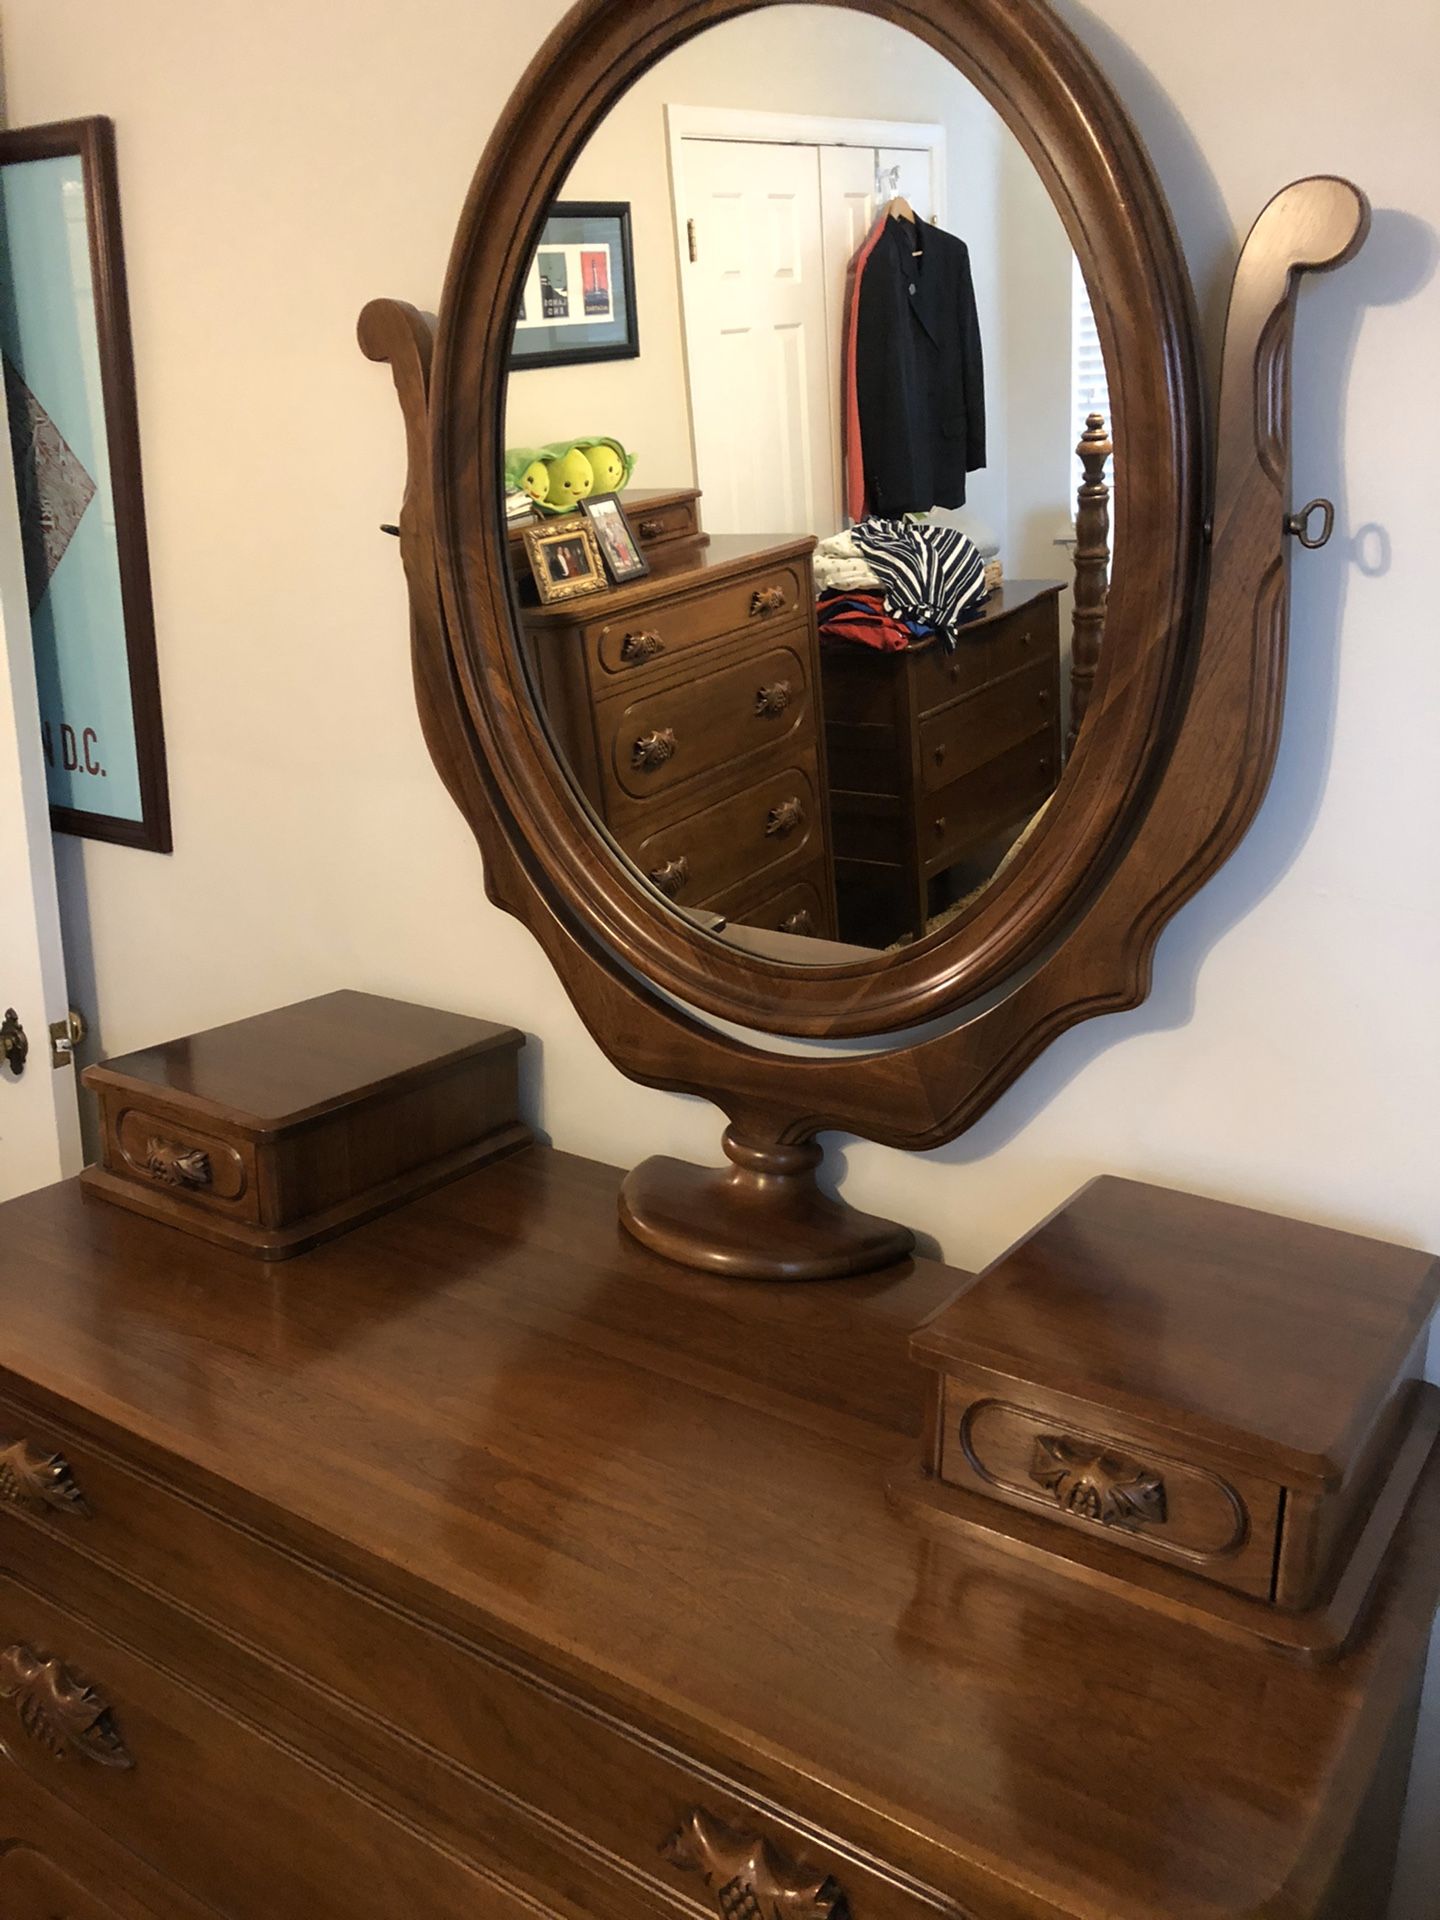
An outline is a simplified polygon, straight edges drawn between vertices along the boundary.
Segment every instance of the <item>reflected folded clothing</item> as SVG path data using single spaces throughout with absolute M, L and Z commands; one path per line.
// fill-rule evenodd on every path
M 898 620 L 887 613 L 881 592 L 854 592 L 832 591 L 820 595 L 817 602 L 819 636 L 822 642 L 854 642 L 884 651 L 903 651 L 916 640 L 930 637 L 932 630 L 913 623 Z
M 883 590 L 885 611 L 899 621 L 917 621 L 954 644 L 955 630 L 982 606 L 987 592 L 984 560 L 973 542 L 957 528 L 910 520 L 870 518 L 857 524 L 849 533 L 855 549 L 874 570 Z
M 847 530 L 821 540 L 817 545 L 813 558 L 814 581 L 817 593 L 841 590 L 879 591 L 881 583 L 868 561 L 858 552 L 851 532 Z

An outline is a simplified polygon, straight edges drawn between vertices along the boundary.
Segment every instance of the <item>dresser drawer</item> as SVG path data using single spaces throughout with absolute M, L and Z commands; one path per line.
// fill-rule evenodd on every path
M 159 1878 L 90 1822 L 83 1819 L 47 1790 L 40 1787 L 6 1757 L 0 1756 L 0 1914 L 7 1920 L 215 1920 L 214 1909 L 196 1904 L 173 1882 Z
M 704 643 L 740 633 L 757 633 L 810 617 L 812 601 L 808 560 L 801 558 L 757 566 L 743 575 L 715 584 L 646 598 L 621 615 L 612 614 L 579 627 L 581 641 L 601 669 L 597 677 L 624 676 L 673 662 L 675 656 Z
M 924 792 L 934 792 L 1000 756 L 1054 722 L 1058 690 L 1054 660 L 1011 674 L 950 705 L 923 722 L 920 731 L 920 771 Z
M 938 873 L 984 845 L 1000 831 L 1018 825 L 1042 803 L 1056 787 L 1059 770 L 1058 738 L 1052 728 L 1037 734 L 927 796 L 916 812 L 919 858 L 926 875 Z
M 941 1480 L 1047 1516 L 1074 1530 L 1102 1536 L 1137 1553 L 1195 1572 L 1235 1591 L 1266 1601 L 1272 1597 L 1282 1509 L 1281 1488 L 1256 1476 L 1181 1457 L 1175 1446 L 1082 1401 L 1002 1382 L 978 1369 L 945 1380 L 939 1466 Z
M 673 542 L 697 540 L 700 532 L 698 492 L 648 504 L 623 502 L 638 540 L 645 548 L 650 549 Z
M 813 868 L 807 877 L 793 880 L 778 892 L 772 892 L 754 904 L 742 904 L 728 910 L 728 917 L 733 923 L 810 938 L 831 939 L 836 938 L 832 915 L 826 903 L 827 893 L 823 869 Z
M 611 820 L 637 812 L 695 780 L 723 769 L 727 778 L 757 756 L 795 752 L 809 746 L 813 736 L 812 695 L 806 665 L 806 637 L 802 631 L 788 642 L 757 650 L 633 699 L 607 701 L 597 712 L 597 726 L 602 742 L 602 778 L 610 792 Z
M 1058 661 L 1058 606 L 1054 594 L 1009 613 L 969 628 L 961 627 L 953 652 L 938 643 L 910 655 L 916 708 L 921 720 L 937 709 L 997 679 L 1043 660 Z
M 661 892 L 681 905 L 705 905 L 722 912 L 715 897 L 744 883 L 748 897 L 773 878 L 773 869 L 811 861 L 824 843 L 813 756 L 807 755 L 796 765 L 784 767 L 759 782 L 655 832 L 622 836 L 624 849 Z
M 164 1772 L 184 1831 L 196 1831 L 232 1790 L 248 1823 L 247 1775 L 266 1796 L 295 1795 L 312 1771 L 254 1730 L 153 1668 L 170 1664 L 164 1647 L 139 1642 L 133 1623 L 115 1632 L 140 1652 L 116 1646 L 41 1595 L 71 1590 L 62 1570 L 78 1549 L 162 1595 L 161 1618 L 175 1603 L 218 1625 L 277 1690 L 278 1712 L 293 1715 L 296 1689 L 317 1685 L 378 1731 L 356 1735 L 355 1746 L 403 1735 L 406 1779 L 479 1819 L 481 1803 L 538 1824 L 548 1842 L 619 1890 L 611 1904 L 638 1919 L 660 1909 L 713 1914 L 718 1888 L 707 1886 L 687 1844 L 670 1860 L 661 1851 L 696 1809 L 824 1882 L 833 1878 L 869 1920 L 933 1920 L 934 1896 L 862 1851 L 824 1838 L 804 1818 L 751 1802 L 741 1786 L 682 1754 L 663 1734 L 628 1724 L 574 1693 L 567 1682 L 523 1668 L 509 1652 L 428 1624 L 227 1522 L 56 1422 L 24 1419 L 30 1452 L 62 1464 L 47 1477 L 68 1480 L 72 1494 L 0 1511 L 0 1605 L 0 1646 L 29 1643 L 83 1670 L 107 1691 L 121 1735 L 137 1762 L 133 1774 L 94 1766 L 72 1803 L 164 1871 L 177 1872 L 166 1833 L 136 1822 L 104 1793 L 132 1794 L 154 1737 L 166 1755 L 181 1738 L 193 1748 L 199 1806 L 186 1808 L 183 1777 Z M 443 1919 L 461 1909 L 434 1899 L 422 1909 L 351 1895 L 356 1905 L 296 1907 L 296 1914 Z M 347 1833 L 352 1796 L 321 1778 L 326 1797 L 308 1799 L 330 1832 Z M 466 1913 L 506 1915 L 511 1909 L 485 1892 Z M 99 1590 L 87 1559 L 72 1581 L 77 1594 Z M 267 1910 L 231 1899 L 221 1910 L 246 1920 Z M 371 1830 L 391 1827 L 357 1799 Z M 212 1737 L 220 1743 L 214 1765 L 198 1751 Z M 212 1883 L 175 1875 L 203 1897 Z M 38 1751 L 26 1764 L 49 1780 Z M 81 1770 L 54 1767 L 62 1784 Z M 358 1888 L 364 1865 L 342 1885 Z
M 110 1170 L 158 1193 L 177 1197 L 206 1211 L 257 1224 L 261 1217 L 261 1197 L 254 1143 L 238 1134 L 228 1134 L 216 1124 L 195 1125 L 190 1115 L 169 1109 L 160 1101 L 131 1104 L 126 1096 L 112 1091 L 106 1095 L 105 1163 Z
M 500 1884 L 430 1846 L 376 1806 L 349 1792 L 207 1695 L 0 1569 L 0 1727 L 9 1761 L 145 1861 L 233 1920 L 363 1915 L 372 1920 L 472 1920 L 475 1913 L 533 1917 L 535 1907 Z

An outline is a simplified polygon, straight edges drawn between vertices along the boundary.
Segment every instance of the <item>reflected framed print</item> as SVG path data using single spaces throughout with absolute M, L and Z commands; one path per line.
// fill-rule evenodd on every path
M 629 202 L 556 202 L 548 215 L 522 291 L 509 365 L 511 370 L 638 357 L 639 351 Z
M 650 565 L 631 526 L 618 494 L 610 492 L 581 500 L 581 509 L 594 531 L 612 581 L 618 586 L 650 574 Z
M 593 529 L 584 517 L 578 514 L 524 529 L 524 539 L 531 570 L 542 601 L 547 604 L 562 601 L 601 590 L 608 584 L 604 560 Z
M 169 853 L 172 843 L 139 447 L 138 425 L 112 122 L 98 117 L 0 133 L 0 343 L 52 824 L 57 831 Z

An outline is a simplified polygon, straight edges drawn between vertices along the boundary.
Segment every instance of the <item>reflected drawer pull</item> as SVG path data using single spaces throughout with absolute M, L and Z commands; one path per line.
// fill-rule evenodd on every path
M 805 821 L 805 813 L 799 798 L 792 797 L 779 803 L 769 811 L 764 831 L 766 837 L 786 836 Z
M 782 714 L 789 706 L 793 697 L 791 684 L 784 679 L 757 689 L 755 711 L 757 718 Z
M 135 1763 L 117 1730 L 109 1704 L 100 1692 L 77 1672 L 21 1643 L 0 1651 L 0 1699 L 12 1701 L 24 1733 L 55 1760 L 63 1761 L 75 1753 L 109 1769 L 130 1769 Z
M 59 1453 L 44 1453 L 22 1438 L 0 1447 L 0 1501 L 36 1513 L 43 1513 L 48 1509 L 63 1514 L 71 1513 L 88 1516 L 90 1509 L 75 1480 L 68 1462 Z
M 661 1845 L 662 1856 L 681 1871 L 699 1873 L 724 1920 L 848 1920 L 849 1907 L 846 1895 L 832 1876 L 788 1859 L 761 1836 L 736 1831 L 702 1808 L 695 1808 Z
M 781 931 L 795 936 L 810 936 L 813 932 L 813 919 L 809 910 L 802 908 L 789 915 L 781 922 Z
M 677 744 L 674 730 L 667 728 L 654 730 L 636 740 L 632 747 L 631 761 L 632 771 L 652 771 L 666 764 L 675 755 Z
M 1161 1475 L 1122 1453 L 1099 1449 L 1059 1435 L 1041 1434 L 1036 1440 L 1030 1468 L 1030 1480 L 1051 1494 L 1057 1506 L 1077 1517 L 1130 1531 L 1166 1524 L 1168 1515 L 1164 1482 Z
M 200 1190 L 213 1184 L 213 1172 L 209 1155 L 200 1148 L 187 1148 L 183 1144 L 152 1136 L 146 1143 L 144 1168 L 157 1180 L 166 1185 Z
M 946 816 L 940 815 L 935 817 L 932 823 L 933 830 L 937 837 L 943 836 L 946 825 Z
M 690 871 L 687 857 L 682 854 L 668 861 L 663 865 L 650 871 L 649 879 L 667 897 L 674 898 L 689 881 Z
M 784 610 L 788 604 L 784 591 L 777 587 L 766 587 L 756 590 L 752 595 L 750 606 L 750 616 L 754 618 Z
M 620 650 L 620 660 L 627 664 L 637 664 L 655 657 L 667 651 L 662 635 L 652 629 L 625 634 Z
M 667 529 L 667 522 L 661 518 L 650 518 L 639 521 L 637 529 L 642 538 L 654 539 L 663 535 Z

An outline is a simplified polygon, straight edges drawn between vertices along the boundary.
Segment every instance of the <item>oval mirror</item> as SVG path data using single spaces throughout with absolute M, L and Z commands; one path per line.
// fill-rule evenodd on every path
M 755 1027 L 796 1034 L 882 1033 L 966 1002 L 1018 969 L 1081 908 L 1124 836 L 1163 745 L 1196 560 L 1194 381 L 1186 285 L 1159 194 L 1116 196 L 1115 177 L 1150 182 L 1132 135 L 1071 41 L 1019 34 L 987 4 L 934 6 L 922 38 L 870 8 L 709 1 L 669 11 L 663 37 L 598 31 L 550 99 L 532 80 L 511 107 L 511 150 L 530 156 L 531 177 L 491 185 L 492 219 L 452 282 L 452 419 L 481 416 L 480 461 L 461 475 L 455 504 L 483 512 L 494 568 L 468 543 L 472 609 L 490 592 L 494 616 L 481 678 L 531 841 L 615 952 L 688 1003 Z M 484 301 L 482 252 L 504 297 Z

